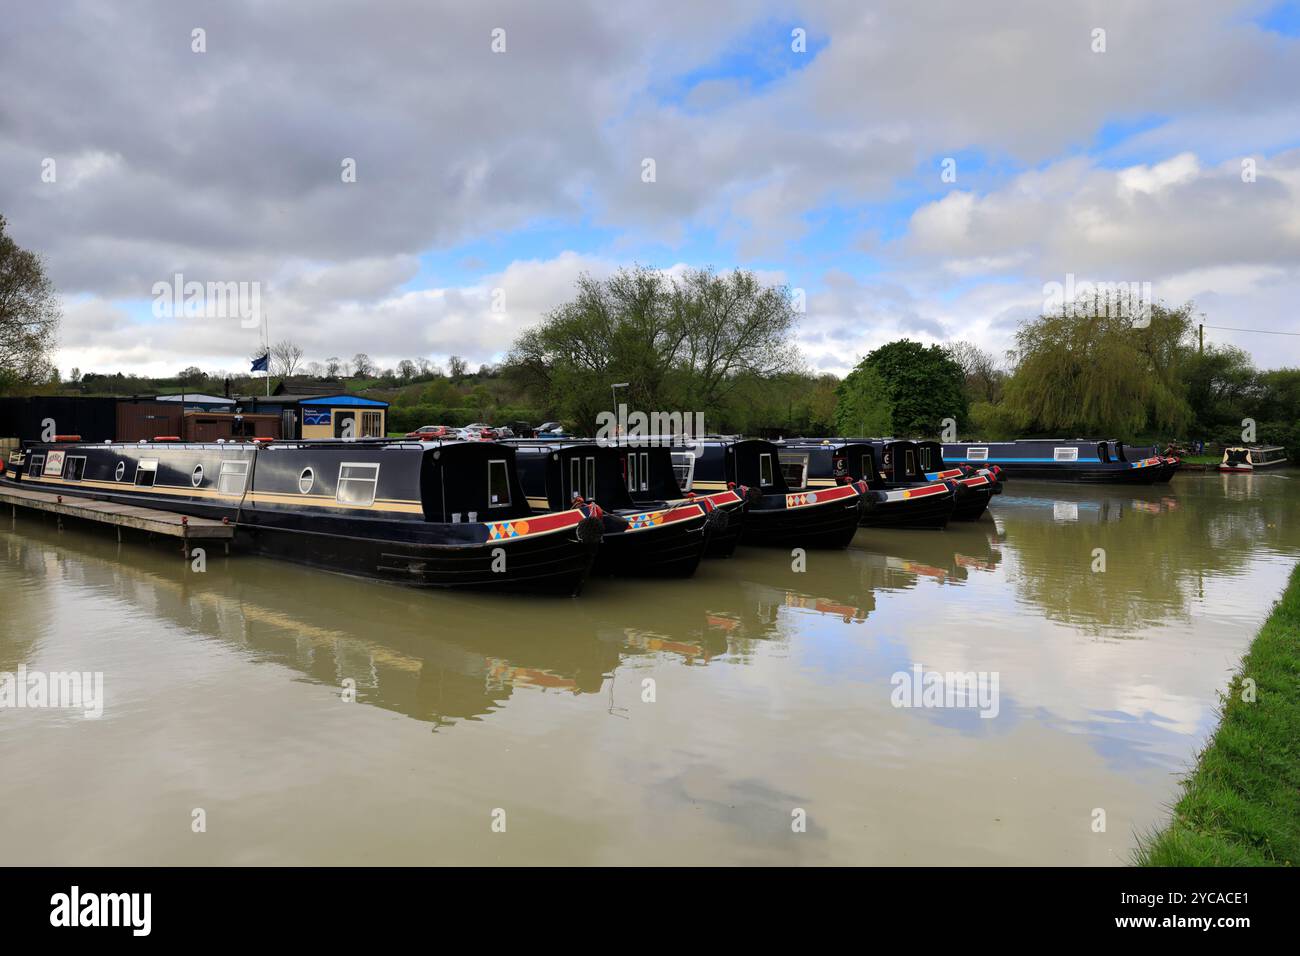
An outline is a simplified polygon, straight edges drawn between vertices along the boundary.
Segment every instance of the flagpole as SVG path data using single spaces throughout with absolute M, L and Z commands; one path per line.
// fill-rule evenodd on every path
M 270 393 L 269 389 L 270 369 L 269 342 L 269 317 L 264 314 L 263 319 L 264 345 L 264 353 L 267 357 L 266 380 L 266 395 L 269 399 Z

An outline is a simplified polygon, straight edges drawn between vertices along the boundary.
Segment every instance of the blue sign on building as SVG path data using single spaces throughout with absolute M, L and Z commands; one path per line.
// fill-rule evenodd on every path
M 303 407 L 303 425 L 330 425 L 332 422 L 331 413 L 331 409 L 327 408 L 321 409 L 314 409 Z

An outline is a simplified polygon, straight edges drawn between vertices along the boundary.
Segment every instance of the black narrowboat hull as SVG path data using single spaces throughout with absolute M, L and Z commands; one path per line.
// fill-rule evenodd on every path
M 737 503 L 718 507 L 711 513 L 711 524 L 704 552 L 705 558 L 719 558 L 724 559 L 732 557 L 742 537 L 746 514 L 743 504 Z
M 955 521 L 976 521 L 986 512 L 994 491 L 994 484 L 986 480 L 981 484 L 974 483 L 969 479 L 965 480 L 957 479 L 958 490 L 950 520 Z
M 647 512 L 637 518 L 644 526 L 636 527 L 632 516 L 606 514 L 604 534 L 592 570 L 593 574 L 611 576 L 664 577 L 688 577 L 694 574 L 704 555 L 708 539 L 708 517 L 699 506 L 688 505 L 669 512 Z M 687 510 L 691 511 L 689 517 L 675 518 L 673 513 Z M 659 523 L 645 524 L 648 516 L 660 518 Z
M 33 445 L 30 454 L 47 462 L 40 474 L 23 474 L 21 484 L 44 491 L 226 521 L 236 526 L 235 544 L 259 554 L 335 571 L 420 587 L 576 595 L 594 562 L 603 530 L 601 519 L 579 509 L 537 515 L 503 508 L 494 520 L 459 520 L 461 516 L 492 515 L 487 503 L 469 499 L 464 512 L 450 512 L 451 519 L 426 507 L 424 483 L 435 468 L 425 468 L 425 455 L 441 456 L 449 471 L 466 469 L 455 460 L 471 454 L 468 470 L 476 476 L 487 457 L 505 453 L 461 443 L 321 443 L 276 445 L 139 443 L 102 445 Z M 239 464 L 233 486 L 225 485 L 228 462 Z M 522 502 L 522 489 L 512 483 L 507 497 Z M 345 488 L 333 482 L 334 473 L 352 484 Z
M 998 462 L 1008 476 L 1024 480 L 1035 480 L 1058 481 L 1073 483 L 1100 483 L 1138 485 L 1150 485 L 1158 480 L 1159 466 L 1147 466 L 1091 467 L 1076 465 L 1034 465 L 1018 466 L 1013 462 Z
M 391 538 L 358 537 L 301 528 L 259 514 L 255 523 L 241 522 L 239 533 L 255 553 L 310 566 L 425 588 L 546 594 L 577 596 L 598 554 L 600 535 L 599 519 L 583 519 L 591 524 L 553 533 L 501 541 L 452 545 Z
M 827 549 L 846 548 L 856 535 L 863 499 L 857 489 L 846 489 L 850 494 L 838 494 L 826 501 L 790 506 L 790 499 L 806 499 L 810 493 L 763 496 L 749 505 L 745 516 L 740 542 L 750 545 L 788 548 Z
M 860 523 L 863 527 L 929 530 L 943 530 L 953 516 L 955 500 L 952 492 L 948 490 L 929 494 L 903 496 L 908 489 L 891 489 L 887 491 L 873 491 L 863 510 Z

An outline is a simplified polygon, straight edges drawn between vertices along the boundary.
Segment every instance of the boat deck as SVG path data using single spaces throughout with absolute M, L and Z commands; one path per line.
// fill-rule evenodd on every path
M 234 537 L 235 526 L 217 520 L 183 515 L 171 512 L 89 498 L 66 496 L 24 488 L 7 480 L 0 483 L 0 503 L 8 504 L 15 510 L 20 507 L 56 514 L 60 517 L 75 518 L 113 525 L 119 529 L 126 528 L 182 539 L 182 553 L 188 556 L 191 541 L 219 541 L 227 543 Z

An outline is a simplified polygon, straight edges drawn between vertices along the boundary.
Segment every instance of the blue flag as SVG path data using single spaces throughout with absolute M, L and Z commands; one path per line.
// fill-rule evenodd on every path
M 269 371 L 269 352 L 262 356 L 253 360 L 251 368 L 252 372 L 262 371 L 264 372 Z

